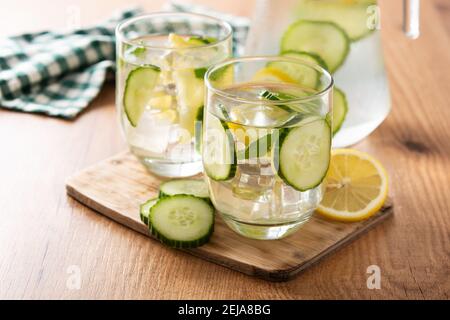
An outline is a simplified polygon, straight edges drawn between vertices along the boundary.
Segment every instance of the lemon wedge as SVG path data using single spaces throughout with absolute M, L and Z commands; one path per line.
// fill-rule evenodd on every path
M 270 67 L 266 67 L 256 72 L 257 73 L 253 76 L 253 80 L 256 81 L 279 82 L 296 83 L 297 83 L 297 81 L 284 72 L 276 68 Z
M 162 111 L 158 113 L 155 114 L 155 119 L 161 123 L 166 124 L 170 124 L 174 123 L 177 119 L 177 111 L 176 111 L 172 109 L 167 109 L 169 110 Z
M 326 190 L 322 202 L 316 210 L 321 214 L 331 219 L 342 221 L 360 221 L 368 218 L 377 212 L 383 205 L 387 197 L 388 189 L 388 175 L 381 163 L 366 153 L 352 149 L 336 149 L 332 151 L 332 156 L 329 169 L 326 178 Z
M 165 94 L 163 94 L 155 93 L 153 97 L 149 99 L 149 104 L 151 108 L 163 110 L 169 109 L 172 107 L 173 101 L 173 97 L 169 95 Z

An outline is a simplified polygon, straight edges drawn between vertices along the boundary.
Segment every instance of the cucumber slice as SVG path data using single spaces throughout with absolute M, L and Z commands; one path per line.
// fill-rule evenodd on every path
M 277 101 L 295 99 L 295 96 L 287 94 L 281 93 L 276 93 L 266 90 L 264 90 L 264 91 L 260 93 L 260 97 L 268 100 Z M 293 109 L 286 105 L 277 105 L 279 108 L 284 110 L 285 111 L 292 112 Z
M 290 112 L 294 111 L 300 114 L 292 114 L 293 116 L 286 122 L 296 122 L 301 119 L 302 119 L 306 116 L 318 115 L 320 110 L 319 106 L 317 104 L 309 102 L 303 103 L 298 103 L 294 105 L 287 105 L 281 104 L 276 106 L 282 109 Z M 270 100 L 277 101 L 295 99 L 300 97 L 295 96 L 291 94 L 280 92 L 273 92 L 265 90 L 259 95 L 263 98 Z M 282 127 L 286 126 L 285 122 Z
M 160 190 L 159 192 L 160 198 L 177 195 L 179 194 L 192 195 L 200 198 L 209 199 L 209 193 L 207 184 L 203 180 L 187 179 L 176 179 L 178 180 L 173 180 L 165 182 L 160 185 Z
M 348 105 L 345 93 L 341 90 L 335 87 L 334 86 L 333 97 L 333 106 L 332 119 L 333 131 L 333 135 L 337 132 L 338 132 L 342 125 L 345 119 L 346 115 L 348 111 Z
M 328 70 L 328 67 L 326 63 L 320 55 L 310 52 L 305 52 L 292 50 L 288 50 L 281 53 L 281 56 L 291 57 L 301 59 L 311 63 L 316 64 L 320 66 L 326 70 Z
M 207 70 L 207 68 L 196 68 L 198 69 L 194 69 L 194 73 L 196 78 L 204 80 L 204 76 Z
M 194 143 L 195 149 L 200 155 L 202 151 L 201 145 L 202 147 L 202 136 L 203 124 L 203 120 L 204 106 L 203 106 L 198 109 L 196 117 L 195 128 L 195 139 Z
M 372 33 L 374 29 L 369 29 L 367 23 L 373 13 L 368 12 L 368 7 L 377 4 L 377 0 L 328 0 L 324 1 L 310 0 L 302 0 L 299 4 L 297 17 L 300 19 L 314 20 L 319 21 L 330 21 L 335 23 L 345 30 L 351 40 L 356 41 Z
M 226 120 L 226 121 L 230 121 L 231 119 L 230 115 L 228 111 L 224 105 L 220 103 L 217 106 L 217 108 L 220 112 L 222 116 L 222 118 Z
M 326 120 L 322 119 L 291 128 L 280 129 L 278 143 L 275 141 L 273 153 L 274 157 L 273 162 L 274 168 L 281 179 L 290 186 L 299 191 L 305 191 L 318 186 L 323 180 L 327 172 L 330 160 L 331 140 L 331 130 Z
M 148 226 L 149 222 L 149 216 L 151 207 L 158 201 L 158 198 L 153 198 L 146 201 L 146 202 L 140 205 L 140 218 L 142 222 Z
M 299 84 L 308 88 L 315 88 L 319 86 L 320 82 L 320 73 L 313 69 L 309 67 L 287 62 L 272 62 L 267 65 L 268 67 L 278 69 L 286 74 L 293 79 Z M 287 51 L 280 54 L 283 56 L 295 58 L 304 61 L 319 65 L 327 69 L 326 64 L 323 59 L 316 54 L 305 52 L 291 51 Z
M 126 82 L 123 99 L 124 110 L 130 123 L 133 127 L 137 126 L 140 118 L 148 102 L 152 96 L 153 90 L 158 81 L 160 73 L 160 69 L 158 67 L 151 65 L 147 65 L 145 66 L 139 67 L 131 71 L 128 76 Z
M 179 106 L 180 126 L 188 131 L 192 138 L 194 135 L 195 125 L 195 121 L 198 110 L 204 103 L 204 83 L 203 78 L 197 78 L 194 69 L 183 69 L 174 71 L 173 74 L 177 90 L 177 98 Z
M 222 88 L 232 85 L 234 80 L 234 69 L 232 65 L 228 65 L 220 68 L 211 73 L 209 79 L 213 85 L 217 87 Z
M 211 44 L 217 41 L 217 39 L 213 37 L 194 36 L 190 36 L 187 41 L 189 43 L 193 45 L 204 45 Z
M 213 232 L 214 226 L 214 208 L 204 199 L 189 195 L 177 195 L 160 199 L 150 210 L 150 232 L 163 243 L 171 247 L 178 248 L 191 248 L 200 246 L 206 243 L 209 239 Z
M 350 40 L 344 30 L 336 24 L 332 22 L 320 21 L 301 20 L 292 24 L 283 35 L 281 42 L 281 51 L 284 52 L 292 50 L 315 53 L 323 59 L 328 67 L 330 72 L 335 72 L 344 62 L 349 52 Z
M 227 124 L 219 119 L 211 115 L 208 116 L 206 121 L 207 129 L 205 132 L 206 135 L 204 141 L 205 144 L 203 152 L 203 164 L 205 171 L 209 178 L 218 181 L 222 181 L 230 179 L 234 177 L 236 170 L 237 162 L 237 158 L 233 136 Z

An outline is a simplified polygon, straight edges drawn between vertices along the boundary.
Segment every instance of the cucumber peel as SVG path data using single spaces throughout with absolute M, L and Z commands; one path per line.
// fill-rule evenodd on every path
M 155 87 L 158 81 L 161 69 L 152 65 L 145 65 L 132 70 L 129 74 L 126 81 L 123 99 L 123 104 L 125 113 L 130 123 L 133 127 L 137 126 L 141 116 L 145 109 L 145 107 L 152 96 L 154 87 Z
M 325 62 L 328 67 L 330 72 L 335 72 L 344 62 L 348 55 L 350 48 L 350 40 L 344 29 L 340 27 L 335 23 L 327 21 L 300 20 L 290 25 L 283 35 L 281 41 L 281 52 L 292 51 L 310 52 L 320 56 Z
M 142 222 L 148 226 L 149 224 L 149 216 L 151 207 L 158 201 L 158 198 L 151 198 L 144 203 L 140 205 L 140 218 Z
M 337 133 L 340 129 L 346 117 L 348 110 L 348 105 L 345 93 L 343 91 L 336 87 L 334 87 L 333 96 L 333 108 L 332 117 L 333 135 Z
M 206 148 L 206 154 L 204 151 L 203 163 L 204 169 L 209 178 L 216 181 L 225 181 L 234 177 L 237 169 L 237 152 L 236 154 L 234 139 L 230 129 L 225 121 L 220 120 L 216 118 L 210 117 L 207 121 L 206 139 L 205 141 L 207 145 L 203 147 Z
M 204 106 L 203 106 L 198 109 L 195 122 L 195 128 L 194 132 L 195 136 L 194 147 L 195 145 L 195 150 L 200 154 L 201 154 L 202 148 L 202 142 L 203 132 L 202 134 L 203 126 L 203 122 Z

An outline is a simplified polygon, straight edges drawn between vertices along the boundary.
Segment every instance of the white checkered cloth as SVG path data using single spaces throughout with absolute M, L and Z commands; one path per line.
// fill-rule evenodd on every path
M 115 38 L 114 34 L 116 25 L 123 20 L 141 13 L 141 9 L 132 9 L 120 13 L 104 23 L 94 27 L 62 33 L 48 31 L 11 37 L 0 42 L 0 107 L 27 112 L 42 113 L 48 115 L 71 119 L 77 116 L 98 94 L 109 73 L 115 70 Z M 202 7 L 176 3 L 171 3 L 170 9 L 174 11 L 188 11 L 202 13 L 215 16 L 230 22 L 234 31 L 234 44 L 235 52 L 241 53 L 250 22 L 245 18 L 221 14 Z

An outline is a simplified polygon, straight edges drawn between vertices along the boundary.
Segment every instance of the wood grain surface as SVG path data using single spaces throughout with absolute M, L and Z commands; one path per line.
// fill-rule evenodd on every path
M 0 298 L 49 298 L 176 299 L 183 298 L 280 299 L 335 298 L 354 299 L 413 299 L 450 298 L 450 198 L 448 188 L 450 180 L 450 6 L 448 0 L 422 0 L 421 23 L 421 37 L 414 41 L 406 39 L 401 32 L 401 1 L 381 0 L 383 45 L 394 107 L 386 121 L 369 137 L 355 147 L 370 153 L 382 161 L 390 175 L 390 191 L 395 203 L 395 216 L 387 223 L 381 224 L 356 241 L 287 282 L 273 283 L 257 279 L 164 247 L 92 211 L 66 195 L 64 184 L 66 178 L 79 170 L 117 153 L 125 148 L 115 117 L 113 84 L 108 84 L 90 108 L 74 121 L 68 121 L 0 109 Z M 108 17 L 113 9 L 126 7 L 129 1 L 117 0 L 82 1 L 34 1 L 17 0 L 2 3 L 0 14 L 0 36 L 52 27 L 63 27 L 67 8 L 74 3 L 80 7 L 82 24 L 88 24 Z M 253 1 L 212 1 L 199 1 L 232 13 L 251 14 Z M 381 272 L 381 290 L 369 290 L 366 285 L 368 275 L 366 271 L 369 265 L 379 265 Z M 79 290 L 67 285 L 72 270 L 80 270 L 81 284 Z M 142 1 L 149 10 L 158 9 L 163 1 Z
M 387 201 L 385 205 L 379 212 L 369 219 L 356 223 L 342 223 L 322 218 L 318 215 L 314 215 L 299 231 L 288 237 L 275 241 L 261 241 L 245 238 L 238 235 L 230 229 L 220 217 L 216 217 L 213 235 L 209 243 L 198 248 L 184 250 L 198 257 L 250 275 L 272 281 L 284 281 L 288 280 L 326 256 L 333 253 L 385 219 L 391 216 L 393 209 L 391 201 Z M 150 199 L 158 196 L 160 184 L 166 180 L 149 173 L 143 165 L 129 152 L 123 152 L 79 172 L 70 177 L 66 182 L 67 193 L 80 202 L 111 219 L 133 230 L 150 237 L 148 227 L 140 221 L 139 208 L 141 204 Z

